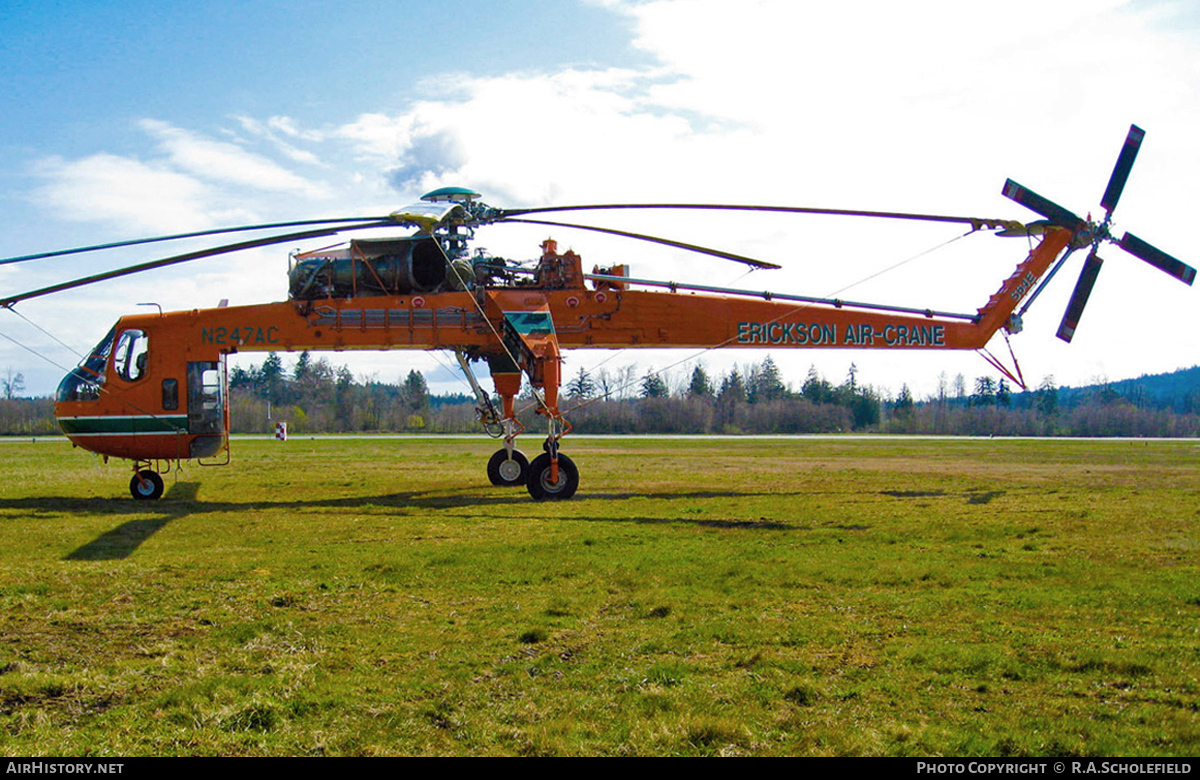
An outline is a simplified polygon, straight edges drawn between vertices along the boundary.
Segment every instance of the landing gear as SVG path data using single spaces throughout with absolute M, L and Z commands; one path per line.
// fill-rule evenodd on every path
M 548 453 L 544 453 L 533 460 L 529 467 L 528 480 L 526 484 L 527 490 L 534 499 L 543 500 L 563 500 L 571 498 L 576 491 L 579 481 L 578 469 L 570 458 L 560 453 L 557 457 L 557 481 L 552 480 L 552 456 Z
M 492 296 L 490 306 L 500 308 L 501 318 L 493 328 L 502 353 L 494 349 L 484 354 L 501 404 L 499 413 L 471 375 L 468 356 L 460 351 L 458 355 L 460 365 L 470 380 L 477 399 L 477 410 L 486 430 L 496 438 L 503 436 L 504 447 L 490 458 L 487 471 L 492 485 L 509 486 L 524 484 L 532 497 L 538 500 L 563 500 L 571 498 L 578 488 L 579 474 L 575 464 L 559 451 L 560 440 L 572 429 L 558 406 L 561 377 L 561 359 L 547 299 L 531 302 L 528 295 L 521 301 Z M 541 454 L 530 463 L 515 447 L 515 439 L 524 429 L 514 409 L 514 402 L 521 389 L 523 373 L 528 374 L 538 414 L 547 419 L 548 431 Z M 553 252 L 552 241 L 544 245 L 545 252 Z
M 141 500 L 158 500 L 164 492 L 164 481 L 158 473 L 147 469 L 143 469 L 135 473 L 130 483 L 130 490 L 134 499 Z
M 518 450 L 512 450 L 510 459 L 508 449 L 500 449 L 491 458 L 487 466 L 487 474 L 492 485 L 503 487 L 515 487 L 525 485 L 529 471 L 529 462 L 525 455 Z

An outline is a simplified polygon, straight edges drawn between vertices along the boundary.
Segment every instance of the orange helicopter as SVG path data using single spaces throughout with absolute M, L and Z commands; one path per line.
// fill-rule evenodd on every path
M 562 349 L 689 348 L 733 347 L 982 350 L 997 331 L 1020 332 L 1021 317 L 1074 250 L 1091 247 L 1057 335 L 1070 342 L 1102 263 L 1097 248 L 1106 240 L 1191 286 L 1196 270 L 1127 232 L 1119 241 L 1109 234 L 1110 221 L 1145 134 L 1132 125 L 1101 201 L 1107 215 L 1100 222 L 1082 218 L 1008 179 L 1002 193 L 1045 218 L 1029 224 L 999 219 L 814 208 L 712 204 L 613 204 L 499 210 L 482 203 L 471 190 L 447 187 L 429 193 L 418 203 L 384 216 L 275 223 L 152 238 L 4 259 L 1 264 L 130 245 L 254 230 L 299 228 L 303 230 L 187 253 L 2 298 L 0 306 L 11 308 L 21 301 L 122 276 L 240 250 L 358 230 L 400 225 L 417 228 L 411 236 L 354 240 L 340 247 L 291 255 L 288 300 L 266 304 L 123 316 L 58 387 L 55 410 L 59 425 L 75 446 L 134 463 L 130 489 L 135 499 L 156 499 L 164 492 L 162 474 L 185 459 L 229 458 L 229 413 L 225 357 L 236 352 L 365 349 L 453 350 L 476 395 L 478 417 L 486 430 L 504 443 L 487 464 L 488 479 L 497 486 L 525 486 L 534 499 L 568 499 L 579 486 L 579 469 L 560 447 L 571 427 L 559 406 Z M 959 313 L 631 278 L 622 264 L 585 274 L 580 256 L 546 239 L 537 260 L 519 264 L 469 248 L 477 229 L 504 221 L 589 230 L 670 246 L 763 268 L 780 266 L 728 252 L 610 228 L 527 218 L 532 214 L 619 209 L 673 209 L 818 214 L 957 223 L 1007 236 L 1037 236 L 1039 241 L 985 304 L 973 312 Z M 523 429 L 513 407 L 526 376 L 548 427 L 542 453 L 530 462 L 515 445 Z M 471 362 L 486 362 L 501 404 L 498 410 L 472 373 Z M 1023 386 L 1022 380 L 985 352 L 992 364 Z

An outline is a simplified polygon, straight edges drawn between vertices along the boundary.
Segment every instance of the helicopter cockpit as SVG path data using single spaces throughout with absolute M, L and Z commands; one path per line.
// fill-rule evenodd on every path
M 77 367 L 68 373 L 61 382 L 57 390 L 56 402 L 94 401 L 99 400 L 101 390 L 105 382 L 105 371 L 112 348 L 116 331 L 115 326 L 80 363 Z

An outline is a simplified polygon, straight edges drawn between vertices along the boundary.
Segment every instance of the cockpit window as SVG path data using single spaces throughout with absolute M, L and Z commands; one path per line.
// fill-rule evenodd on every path
M 114 369 L 119 377 L 127 381 L 138 381 L 145 373 L 148 356 L 148 335 L 143 331 L 135 329 L 130 329 L 122 332 L 118 340 L 114 356 Z
M 61 382 L 56 395 L 56 401 L 94 401 L 99 399 L 99 395 L 105 381 L 105 372 L 108 359 L 111 353 L 115 334 L 115 327 L 107 335 L 76 368 L 71 371 Z

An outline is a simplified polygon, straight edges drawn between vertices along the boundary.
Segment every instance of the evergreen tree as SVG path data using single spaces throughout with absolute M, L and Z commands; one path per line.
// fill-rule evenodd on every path
M 694 398 L 711 398 L 713 395 L 713 389 L 710 381 L 703 367 L 698 365 L 694 368 L 687 393 L 688 396 Z
M 268 401 L 279 402 L 284 392 L 285 378 L 281 360 L 277 353 L 270 352 L 265 360 L 259 372 L 260 382 L 260 391 Z
M 596 384 L 582 366 L 580 366 L 578 373 L 566 386 L 566 394 L 570 397 L 577 400 L 587 400 L 593 398 L 596 393 Z
M 421 430 L 427 427 L 431 409 L 430 399 L 426 381 L 422 373 L 414 369 L 410 371 L 400 389 L 399 399 L 401 410 L 404 415 L 402 422 L 404 427 L 411 430 Z
M 996 389 L 995 400 L 997 405 L 1004 408 L 1009 408 L 1011 405 L 1011 393 L 1006 379 L 1000 379 Z
M 657 372 L 652 371 L 646 374 L 641 383 L 641 394 L 643 398 L 664 398 L 669 396 L 669 390 L 665 382 Z
M 746 391 L 740 372 L 735 368 L 723 379 L 721 388 L 718 394 L 718 401 L 725 405 L 730 405 L 745 402 L 746 398 Z
M 240 365 L 233 368 L 230 377 L 230 387 L 234 389 L 243 389 L 259 395 L 262 390 L 262 378 L 260 369 L 256 366 L 252 366 L 248 369 L 243 369 Z
M 430 406 L 429 394 L 426 381 L 422 373 L 414 369 L 409 372 L 401 388 L 400 393 L 401 402 L 411 413 L 418 413 L 428 410 Z
M 736 429 L 739 415 L 739 408 L 744 405 L 746 398 L 745 384 L 741 374 L 735 366 L 723 379 L 717 396 L 715 414 L 717 426 L 729 429 Z
M 812 403 L 817 404 L 827 403 L 834 400 L 833 389 L 829 382 L 820 376 L 815 365 L 811 365 L 801 391 L 802 396 Z
M 303 380 L 309 373 L 311 362 L 311 357 L 309 351 L 305 350 L 300 355 L 293 373 L 293 379 L 298 382 Z
M 769 355 L 759 365 L 752 370 L 747 389 L 747 400 L 751 403 L 781 399 L 787 395 L 787 389 L 782 380 L 778 368 Z
M 881 399 L 871 387 L 855 388 L 848 400 L 847 407 L 849 408 L 853 421 L 854 428 L 858 430 L 879 424 Z
M 353 422 L 355 394 L 355 387 L 353 373 L 344 365 L 337 370 L 335 388 L 335 412 L 338 428 L 344 432 L 354 428 Z
M 1119 395 L 1106 377 L 1095 377 L 1093 381 L 1092 394 L 1094 403 L 1104 406 L 1109 406 L 1115 404 L 1119 401 Z
M 1055 384 L 1053 376 L 1046 376 L 1035 392 L 1035 405 L 1038 412 L 1045 418 L 1050 418 L 1056 415 L 1058 408 L 1058 390 Z
M 977 377 L 975 385 L 976 389 L 970 400 L 970 405 L 977 406 L 994 405 L 996 400 L 996 382 L 990 377 L 983 376 Z

